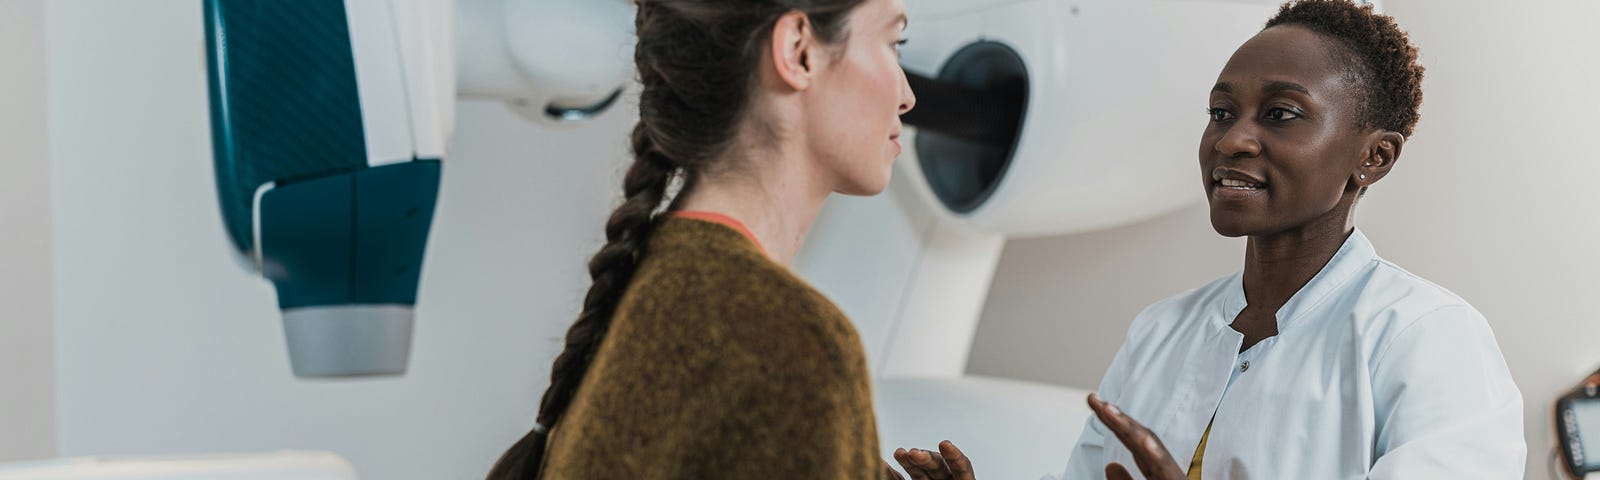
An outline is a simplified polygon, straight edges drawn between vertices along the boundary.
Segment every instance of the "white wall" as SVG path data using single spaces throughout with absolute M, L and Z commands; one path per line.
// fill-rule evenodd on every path
M 531 425 L 553 355 L 588 283 L 583 263 L 599 244 L 602 221 L 619 187 L 613 182 L 633 114 L 625 108 L 609 114 L 590 129 L 555 132 L 533 127 L 496 104 L 462 102 L 454 150 L 447 162 L 423 279 L 409 373 L 401 378 L 337 381 L 296 380 L 290 373 L 274 292 L 268 283 L 243 272 L 233 261 L 216 206 L 207 115 L 200 2 L 192 0 L 143 1 L 49 2 L 47 14 L 51 190 L 56 230 L 54 245 L 61 455 L 140 454 L 326 449 L 347 456 L 366 479 L 425 480 L 481 477 L 496 457 Z
M 45 136 L 43 0 L 0 0 L 0 95 L 0 149 L 5 150 L 0 162 L 0 253 L 0 433 L 0 461 L 42 458 L 55 454 L 54 362 L 52 356 L 49 172 Z
M 1373 189 L 1359 209 L 1358 224 L 1370 236 L 1383 256 L 1462 295 L 1488 316 L 1527 404 L 1528 478 L 1547 478 L 1544 464 L 1551 448 L 1550 409 L 1555 398 L 1600 364 L 1600 305 L 1592 301 L 1600 291 L 1600 198 L 1594 194 L 1600 174 L 1600 121 L 1592 113 L 1600 100 L 1600 30 L 1592 27 L 1600 6 L 1588 1 L 1389 0 L 1384 5 L 1412 35 L 1428 68 L 1422 122 L 1393 174 Z M 1094 388 L 1131 319 L 1144 305 L 1240 268 L 1243 244 L 1215 235 L 1201 205 L 1150 222 L 1094 234 L 1011 242 L 1006 248 L 969 366 L 970 372 L 1038 380 L 1072 386 Z

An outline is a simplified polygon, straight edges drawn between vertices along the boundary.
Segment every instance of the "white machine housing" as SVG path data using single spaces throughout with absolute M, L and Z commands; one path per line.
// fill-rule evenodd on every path
M 902 61 L 907 70 L 934 76 L 955 52 L 980 40 L 1005 44 L 1025 61 L 1029 82 L 1027 108 L 1010 163 L 983 204 L 967 213 L 954 213 L 933 196 L 914 147 L 899 158 L 890 194 L 872 198 L 837 199 L 826 208 L 796 266 L 856 321 L 878 377 L 901 376 L 957 377 L 963 374 L 981 311 L 1006 238 L 1075 233 L 1138 222 L 1203 199 L 1196 155 L 1208 92 L 1233 50 L 1258 31 L 1277 6 L 1276 1 L 1180 0 L 920 0 L 907 2 L 910 20 Z M 905 145 L 916 145 L 917 129 L 907 127 Z
M 422 158 L 443 158 L 454 131 L 456 79 L 450 70 L 455 52 L 451 46 L 454 0 L 345 0 L 345 5 L 356 69 L 369 166 L 375 166 Z
M 617 102 L 633 74 L 633 7 L 628 0 L 457 0 L 457 72 L 461 98 L 502 100 L 525 118 L 545 126 L 569 125 L 602 113 Z
M 919 0 L 906 3 L 913 19 L 907 34 L 912 40 L 903 50 L 906 69 L 934 74 L 960 48 L 983 39 L 1012 47 L 1027 65 L 1030 88 L 1025 122 L 1010 165 L 997 188 L 982 206 L 968 214 L 943 215 L 974 230 L 1018 237 L 1075 233 L 1133 223 L 1196 202 L 1201 198 L 1194 151 L 1205 120 L 1204 107 L 1212 82 L 1236 47 L 1259 30 L 1278 2 L 1213 0 L 1134 1 L 1124 0 Z M 921 180 L 923 173 L 911 152 L 900 164 L 900 174 Z M 927 181 L 912 181 L 910 185 L 925 186 Z

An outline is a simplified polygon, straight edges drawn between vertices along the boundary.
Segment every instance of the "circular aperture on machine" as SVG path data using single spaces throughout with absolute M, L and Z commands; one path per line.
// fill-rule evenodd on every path
M 936 79 L 913 80 L 913 88 L 919 97 L 919 104 L 904 120 L 919 128 L 915 143 L 918 161 L 933 193 L 946 208 L 956 213 L 970 213 L 985 203 L 1001 183 L 1012 160 L 1026 112 L 1029 84 L 1027 69 L 1022 57 L 1005 44 L 992 41 L 979 41 L 961 48 L 943 65 Z

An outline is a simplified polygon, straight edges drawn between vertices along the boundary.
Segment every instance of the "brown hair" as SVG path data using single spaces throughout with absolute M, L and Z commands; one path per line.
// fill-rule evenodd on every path
M 549 428 L 555 425 L 567 410 L 608 328 L 616 308 L 642 256 L 671 181 L 681 175 L 687 186 L 732 144 L 748 112 L 765 46 L 780 16 L 797 11 L 805 14 L 816 37 L 827 44 L 844 40 L 847 15 L 865 0 L 637 0 L 635 64 L 643 87 L 639 100 L 640 120 L 630 135 L 634 161 L 623 179 L 623 202 L 611 214 L 605 226 L 607 242 L 587 263 L 592 282 L 581 311 L 566 335 L 564 350 L 554 360 L 550 385 L 542 397 L 535 428 L 505 452 L 487 475 L 490 480 L 534 479 L 539 475 Z
M 1347 49 L 1348 57 L 1343 59 L 1352 70 L 1356 89 L 1363 92 L 1356 119 L 1360 126 L 1398 132 L 1410 138 L 1419 119 L 1424 69 L 1418 62 L 1418 51 L 1392 17 L 1376 13 L 1371 4 L 1356 4 L 1349 0 L 1297 0 L 1283 4 L 1279 12 L 1267 22 L 1265 28 L 1283 25 L 1298 25 L 1332 38 Z

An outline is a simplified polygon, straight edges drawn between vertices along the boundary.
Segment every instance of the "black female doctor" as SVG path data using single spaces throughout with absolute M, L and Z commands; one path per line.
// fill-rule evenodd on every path
M 1467 478 L 1521 478 L 1525 459 L 1521 398 L 1484 316 L 1461 298 L 1379 257 L 1370 241 L 1354 225 L 1355 207 L 1365 192 L 1392 171 L 1419 117 L 1422 72 L 1415 49 L 1393 19 L 1346 0 L 1303 0 L 1286 3 L 1265 29 L 1234 52 L 1212 88 L 1198 158 L 1213 228 L 1226 237 L 1249 237 L 1242 271 L 1154 304 L 1137 317 L 1090 404 L 1094 412 L 1074 450 L 1064 478 L 1244 479 L 1331 478 L 1368 479 Z M 974 479 L 973 463 L 947 440 L 936 451 L 900 449 L 894 455 L 913 479 Z

